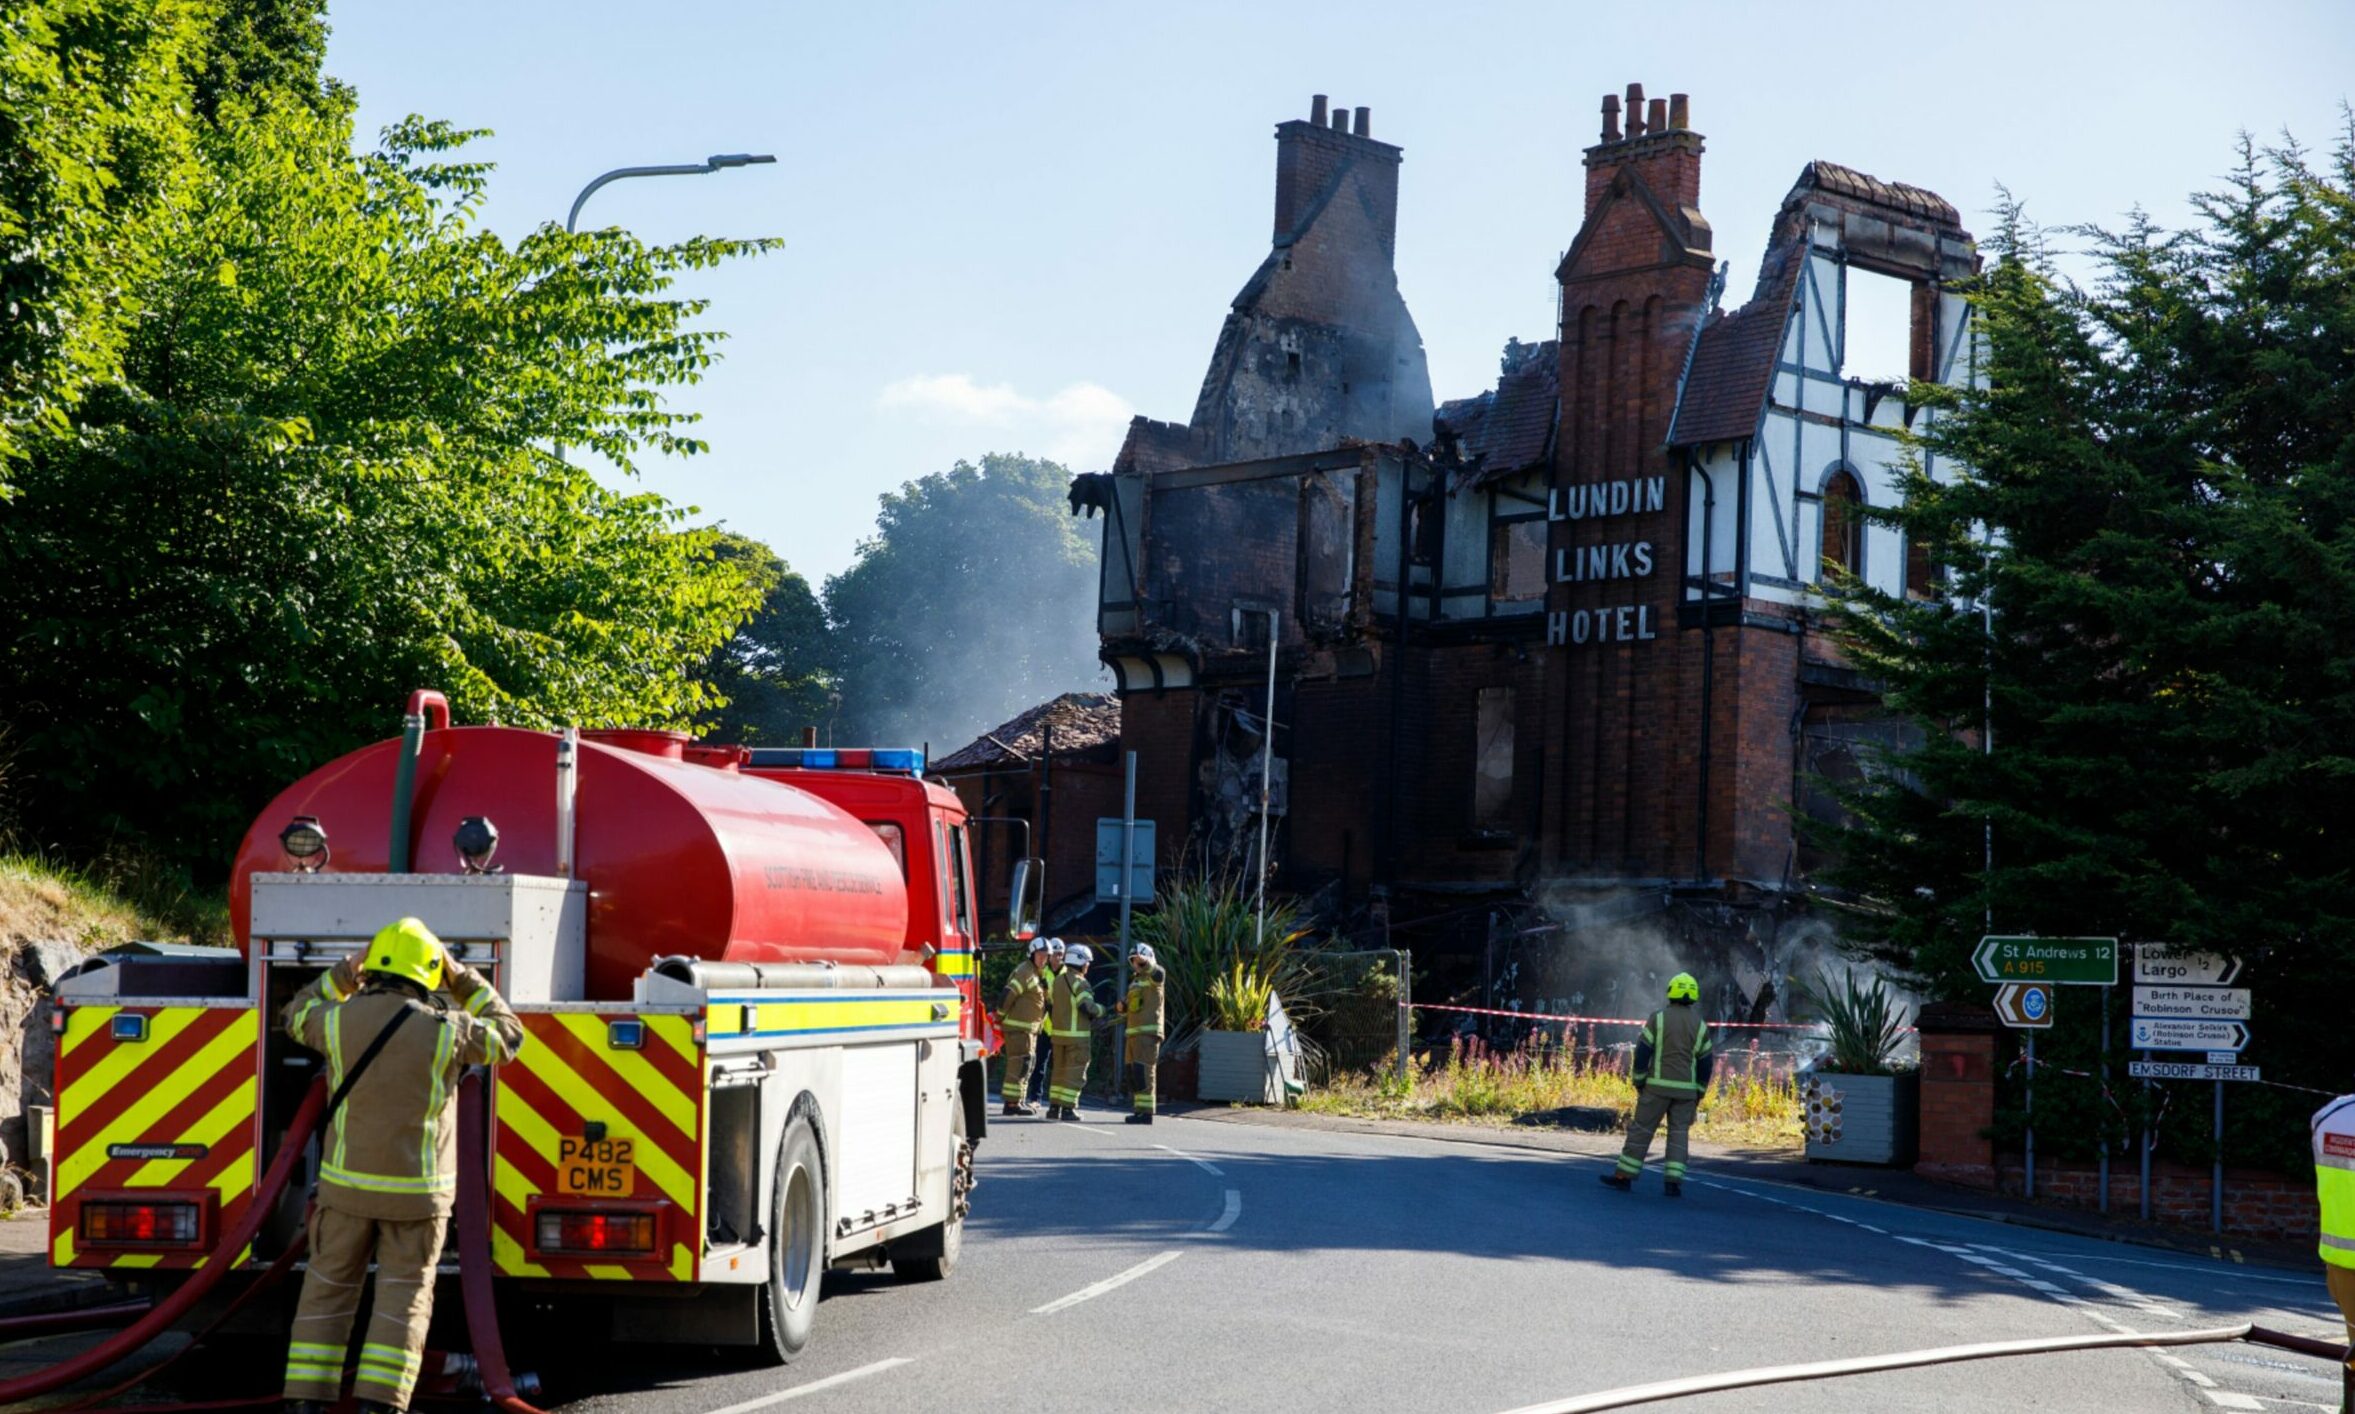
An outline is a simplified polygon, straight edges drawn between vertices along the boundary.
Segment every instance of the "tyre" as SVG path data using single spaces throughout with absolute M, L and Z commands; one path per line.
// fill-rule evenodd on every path
M 759 1355 L 773 1364 L 792 1361 L 806 1348 L 812 1332 L 825 1261 L 824 1231 L 827 1209 L 823 1158 L 809 1114 L 797 1110 L 790 1118 L 781 1141 L 769 1232 L 770 1274 L 757 1296 Z
M 953 1273 L 961 1254 L 963 1226 L 972 1185 L 973 1147 L 967 1137 L 964 1106 L 952 1106 L 952 1140 L 953 1148 L 950 1211 L 947 1221 L 891 1245 L 891 1264 L 895 1275 L 905 1281 L 940 1281 Z

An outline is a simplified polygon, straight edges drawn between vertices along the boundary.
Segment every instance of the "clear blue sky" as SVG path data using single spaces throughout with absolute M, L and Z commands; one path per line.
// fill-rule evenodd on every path
M 1770 217 L 1804 162 L 1820 157 L 1942 192 L 1982 231 L 2000 181 L 2045 225 L 2114 220 L 2137 203 L 2171 222 L 2231 164 L 2236 131 L 2330 146 L 2355 85 L 2355 3 L 1996 1 L 1971 5 L 1555 4 L 624 4 L 593 0 L 376 0 L 333 5 L 330 71 L 359 89 L 363 136 L 410 111 L 496 131 L 479 151 L 499 166 L 486 219 L 509 237 L 563 215 L 579 185 L 605 168 L 743 150 L 775 152 L 777 166 L 612 185 L 590 201 L 583 224 L 622 224 L 657 242 L 697 233 L 782 236 L 785 250 L 696 280 L 730 339 L 722 365 L 677 402 L 704 412 L 708 457 L 647 466 L 642 484 L 768 542 L 814 580 L 847 564 L 885 489 L 984 451 L 1025 451 L 1100 470 L 1131 412 L 1186 419 L 1226 305 L 1268 249 L 1276 121 L 1305 115 L 1312 92 L 1373 109 L 1375 136 L 1404 146 L 1398 267 L 1442 399 L 1486 387 L 1504 338 L 1551 335 L 1554 266 L 1579 222 L 1580 148 L 1596 140 L 1599 96 L 1639 80 L 1653 97 L 1685 91 L 1707 143 L 1701 200 L 1732 270 L 1728 302 L 1746 299 Z

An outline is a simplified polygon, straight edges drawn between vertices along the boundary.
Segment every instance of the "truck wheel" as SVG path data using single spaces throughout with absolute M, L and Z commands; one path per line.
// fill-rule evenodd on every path
M 953 1272 L 961 1254 L 963 1222 L 969 1206 L 969 1195 L 972 1185 L 974 1148 L 967 1138 L 963 1105 L 952 1107 L 952 1182 L 949 1217 L 945 1222 L 894 1245 L 890 1260 L 895 1274 L 906 1281 L 941 1281 Z
M 810 1340 L 824 1267 L 824 1226 L 827 1209 L 823 1160 L 808 1115 L 796 1112 L 789 1121 L 781 1142 L 770 1230 L 770 1276 L 757 1295 L 759 1352 L 774 1363 L 788 1363 L 802 1352 Z

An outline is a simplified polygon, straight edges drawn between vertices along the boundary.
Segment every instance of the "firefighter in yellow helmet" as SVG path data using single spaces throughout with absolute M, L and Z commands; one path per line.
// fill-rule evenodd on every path
M 2311 1118 L 2310 1127 L 2316 1170 L 2321 1233 L 2319 1247 L 2329 1291 L 2341 1311 L 2350 1345 L 2355 1347 L 2355 1093 L 2331 1099 Z M 2355 1409 L 2355 1362 L 2342 1371 L 2342 1414 Z
M 295 1410 L 316 1410 L 339 1401 L 351 1334 L 372 1258 L 376 1267 L 373 1310 L 358 1358 L 353 1392 L 362 1410 L 405 1410 L 415 1384 L 431 1314 L 434 1279 L 455 1191 L 456 1133 L 450 1102 L 464 1067 L 509 1060 L 522 1043 L 522 1024 L 485 978 L 448 955 L 437 936 L 419 919 L 404 918 L 382 929 L 363 953 L 339 962 L 291 1000 L 282 1021 L 289 1037 L 326 1057 L 330 1090 L 345 1095 L 320 1136 L 318 1183 L 309 1221 L 308 1270 L 295 1315 L 286 1370 L 284 1395 Z
M 1029 958 L 1017 965 L 1010 976 L 999 1010 L 999 1023 L 1004 1035 L 1001 1087 L 1002 1115 L 1013 1116 L 1036 1114 L 1024 1099 L 1037 1053 L 1039 1034 L 1045 1023 L 1053 946 L 1057 940 L 1041 936 L 1032 940 Z
M 1689 1159 L 1689 1137 L 1699 1100 L 1710 1084 L 1714 1068 L 1713 1039 L 1698 1009 L 1699 983 L 1691 973 L 1679 973 L 1671 979 L 1666 989 L 1667 1006 L 1649 1018 L 1640 1033 L 1630 1074 L 1638 1094 L 1625 1143 L 1612 1173 L 1602 1176 L 1603 1184 L 1627 1192 L 1643 1168 L 1654 1133 L 1665 1118 L 1668 1128 L 1663 1171 L 1665 1196 L 1680 1197 Z
M 1053 1069 L 1050 1081 L 1048 1118 L 1078 1122 L 1077 1104 L 1084 1089 L 1091 1056 L 1094 1024 L 1103 1016 L 1103 1007 L 1093 994 L 1086 976 L 1093 952 L 1083 944 L 1069 944 L 1066 949 L 1064 967 L 1056 977 L 1050 994 L 1049 1011 Z
M 1138 942 L 1130 950 L 1131 980 L 1128 992 L 1115 1009 L 1126 1018 L 1125 1055 L 1133 1111 L 1127 1122 L 1148 1125 L 1154 1122 L 1157 1064 L 1164 1023 L 1163 979 L 1165 975 L 1150 945 Z

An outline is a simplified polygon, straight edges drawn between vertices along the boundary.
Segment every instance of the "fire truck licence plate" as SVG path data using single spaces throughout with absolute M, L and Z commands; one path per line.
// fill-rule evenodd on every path
M 629 1197 L 634 1190 L 636 1170 L 634 1163 L 634 1138 L 625 1137 L 594 1140 L 570 1135 L 560 1136 L 556 1174 L 558 1193 L 567 1196 L 592 1197 Z

